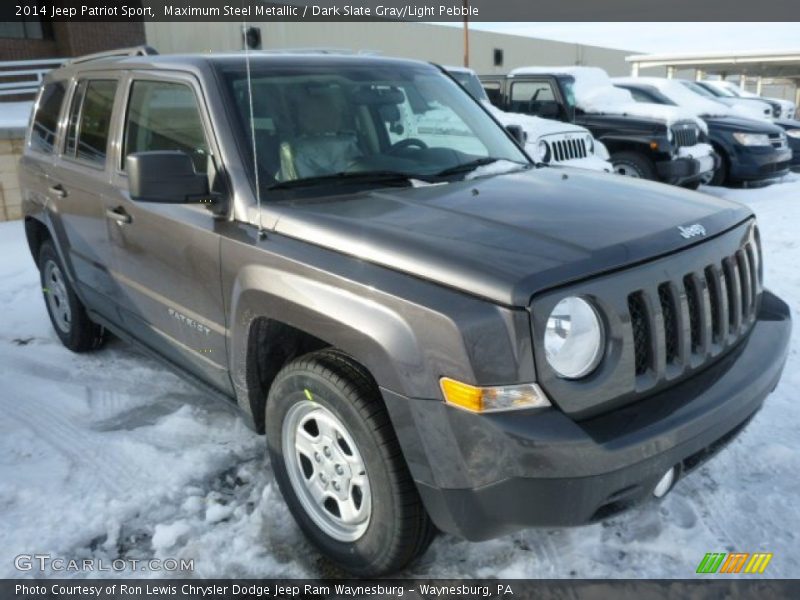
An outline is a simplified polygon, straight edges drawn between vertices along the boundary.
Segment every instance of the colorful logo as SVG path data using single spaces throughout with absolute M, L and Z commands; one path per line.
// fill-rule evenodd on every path
M 696 570 L 697 574 L 736 574 L 740 573 L 753 574 L 763 574 L 773 555 L 772 553 L 707 553 L 701 561 Z

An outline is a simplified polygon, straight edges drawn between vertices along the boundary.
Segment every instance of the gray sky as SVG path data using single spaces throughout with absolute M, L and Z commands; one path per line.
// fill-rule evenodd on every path
M 750 50 L 800 50 L 800 24 L 795 22 L 771 23 L 708 23 L 704 22 L 684 23 L 581 23 L 571 22 L 511 23 L 475 23 L 470 24 L 471 28 L 513 34 L 653 53 L 660 52 Z

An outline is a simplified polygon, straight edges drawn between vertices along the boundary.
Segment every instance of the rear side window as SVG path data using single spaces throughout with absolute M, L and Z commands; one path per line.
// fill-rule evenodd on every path
M 182 151 L 190 156 L 198 173 L 207 173 L 209 165 L 209 153 L 200 112 L 194 92 L 189 86 L 178 83 L 147 81 L 135 81 L 132 86 L 126 120 L 122 166 L 124 169 L 124 157 L 134 153 L 150 151 Z
M 66 89 L 63 82 L 55 82 L 46 85 L 41 95 L 31 131 L 31 147 L 41 152 L 52 153 L 54 148 L 57 126 L 62 103 L 64 99 Z
M 105 164 L 106 155 L 114 101 L 117 85 L 116 80 L 89 80 L 80 82 L 73 97 L 65 147 L 65 155 L 74 157 L 101 166 Z

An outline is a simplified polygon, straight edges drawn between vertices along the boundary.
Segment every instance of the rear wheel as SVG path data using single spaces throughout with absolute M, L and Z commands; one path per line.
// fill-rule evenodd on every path
M 615 173 L 625 176 L 644 179 L 653 180 L 657 180 L 656 170 L 651 160 L 646 156 L 637 152 L 624 151 L 612 154 L 611 160 Z
M 41 245 L 39 253 L 39 267 L 42 288 L 47 309 L 54 328 L 63 345 L 75 352 L 83 352 L 95 349 L 101 346 L 105 339 L 105 332 L 103 327 L 91 321 L 83 305 L 74 292 L 55 249 L 49 240 Z
M 362 367 L 341 353 L 325 349 L 297 359 L 280 371 L 270 390 L 265 416 L 269 454 L 280 490 L 298 524 L 309 539 L 334 563 L 351 573 L 363 576 L 377 576 L 399 570 L 424 552 L 432 540 L 435 530 L 422 504 L 403 458 L 386 410 L 374 381 Z

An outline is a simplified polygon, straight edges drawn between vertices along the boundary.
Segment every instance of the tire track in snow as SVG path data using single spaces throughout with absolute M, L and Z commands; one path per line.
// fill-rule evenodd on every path
M 89 441 L 89 437 L 97 434 L 77 428 L 67 420 L 49 410 L 47 406 L 33 398 L 23 396 L 16 402 L 8 402 L 4 408 L 5 414 L 9 417 L 23 423 L 30 429 L 36 432 L 43 442 L 49 444 L 72 463 L 74 468 L 103 483 L 105 487 L 116 495 L 128 494 L 142 485 L 142 479 L 149 479 L 146 469 L 131 469 L 129 457 L 124 457 L 106 445 Z M 34 410 L 35 403 L 41 405 Z

